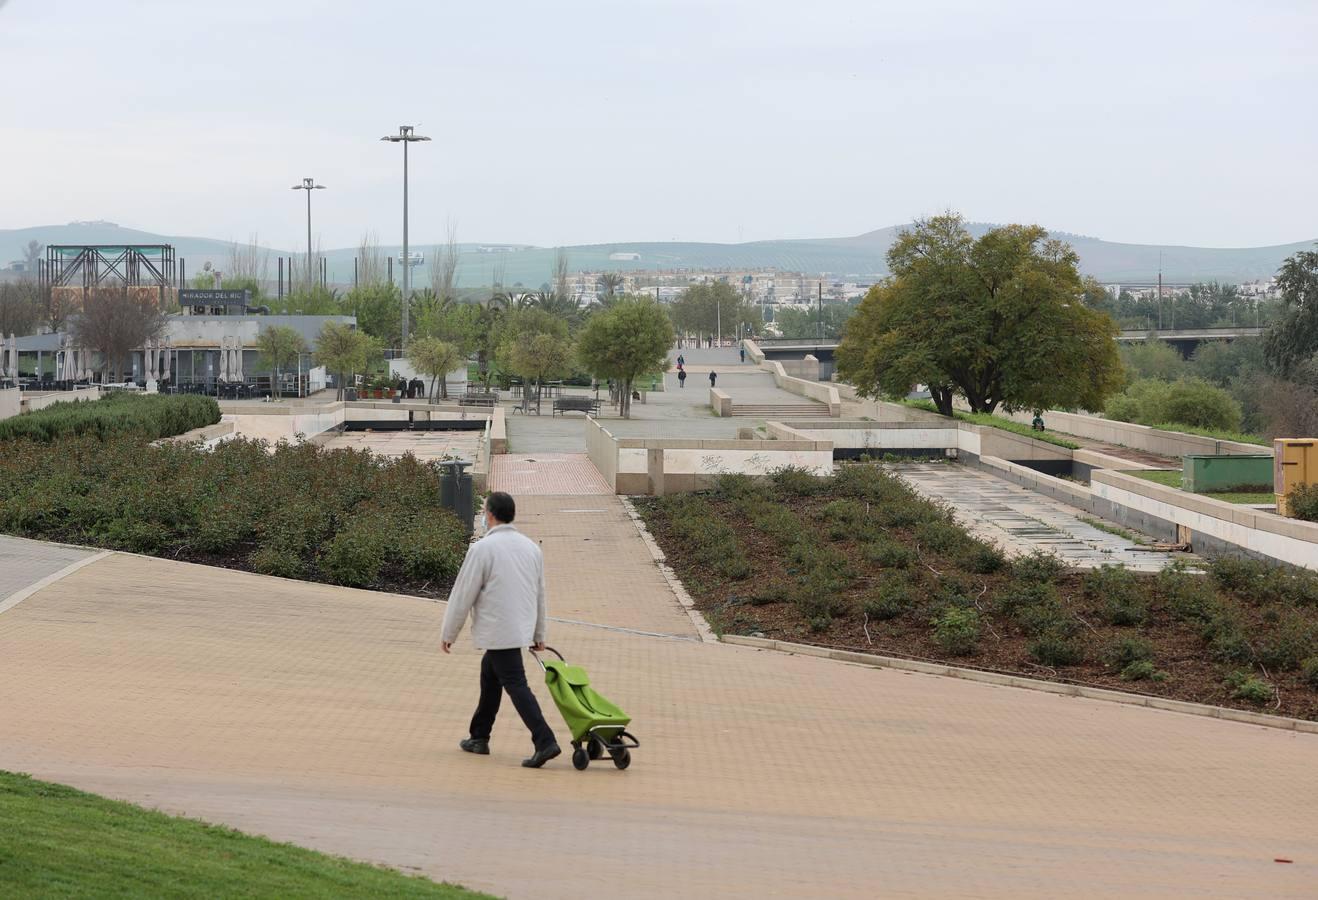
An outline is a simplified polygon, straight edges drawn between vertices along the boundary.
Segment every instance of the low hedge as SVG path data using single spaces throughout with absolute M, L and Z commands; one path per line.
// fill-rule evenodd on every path
M 394 460 L 354 450 L 326 450 L 314 445 L 232 440 L 206 452 L 187 444 L 148 445 L 138 431 L 101 432 L 90 427 L 52 442 L 23 439 L 7 442 L 0 454 L 0 531 L 27 537 L 96 546 L 252 570 L 260 573 L 355 586 L 421 592 L 444 585 L 456 574 L 465 553 L 468 536 L 456 516 L 440 507 L 438 466 L 409 456 Z
M 118 393 L 93 401 L 61 402 L 37 411 L 0 421 L 0 441 L 26 438 L 47 443 L 68 436 L 90 435 L 100 439 L 119 434 L 133 434 L 140 440 L 149 441 L 177 435 L 219 422 L 221 415 L 218 404 L 213 398 L 194 395 L 171 396 Z

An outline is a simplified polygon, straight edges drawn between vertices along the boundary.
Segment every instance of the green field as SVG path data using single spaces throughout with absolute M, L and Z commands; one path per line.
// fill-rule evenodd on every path
M 171 898 L 276 897 L 282 898 L 393 897 L 471 898 L 488 897 L 458 887 L 253 836 L 190 819 L 174 817 L 20 775 L 0 773 L 0 897 L 167 897 Z
M 1078 449 L 1080 445 L 1045 431 L 1035 431 L 1028 425 L 989 414 L 958 410 L 954 410 L 954 418 L 961 421 L 999 429 L 1068 449 Z M 908 406 L 938 413 L 936 405 L 931 400 L 914 400 L 908 399 L 900 402 Z
M 1273 504 L 1277 501 L 1275 495 L 1270 492 L 1206 492 L 1199 495 L 1232 503 L 1254 505 Z M 1179 490 L 1181 490 L 1182 474 L 1181 470 L 1128 470 L 1123 473 Z

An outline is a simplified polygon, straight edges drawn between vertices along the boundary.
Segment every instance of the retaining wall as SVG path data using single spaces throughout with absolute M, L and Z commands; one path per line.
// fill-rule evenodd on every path
M 71 402 L 100 399 L 101 394 L 100 387 L 93 386 L 67 391 L 58 391 L 35 394 L 29 393 L 22 397 L 21 412 L 32 412 L 49 407 L 62 402 Z
M 6 389 L 0 389 L 0 420 L 8 418 L 19 414 L 21 410 L 21 390 L 18 388 L 10 388 Z
M 1267 446 L 1215 439 L 1186 433 L 1162 430 L 1136 424 L 1117 421 L 1089 414 L 1048 411 L 1043 415 L 1049 428 L 1084 438 L 1127 447 L 1159 455 L 1178 458 L 1186 455 L 1271 454 L 1271 448 Z M 1028 412 L 1019 412 L 1012 414 L 996 413 L 1028 425 L 1034 416 Z
M 721 390 L 716 388 L 709 388 L 710 405 L 715 415 L 721 417 L 729 417 L 733 415 L 733 407 L 731 397 Z

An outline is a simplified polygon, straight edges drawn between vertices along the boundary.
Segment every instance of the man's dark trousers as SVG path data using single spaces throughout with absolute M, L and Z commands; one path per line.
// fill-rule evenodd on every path
M 535 749 L 539 751 L 557 743 L 552 731 L 544 718 L 539 705 L 526 680 L 521 647 L 496 650 L 486 650 L 482 660 L 480 681 L 481 689 L 479 702 L 470 724 L 469 733 L 472 739 L 488 740 L 501 703 L 502 692 L 506 690 L 514 706 L 531 733 Z

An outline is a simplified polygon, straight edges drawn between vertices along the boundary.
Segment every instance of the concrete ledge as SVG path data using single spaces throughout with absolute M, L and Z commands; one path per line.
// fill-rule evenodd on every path
M 710 398 L 710 405 L 715 415 L 719 417 L 729 417 L 733 415 L 733 407 L 731 398 L 722 390 L 715 388 L 710 388 L 709 394 Z
M 206 443 L 234 435 L 236 427 L 233 421 L 222 422 L 194 429 L 179 435 L 160 439 L 152 443 L 156 445 L 197 442 Z
M 1131 693 L 954 666 L 949 664 L 937 663 L 852 651 L 846 651 L 776 640 L 724 634 L 720 639 L 722 643 L 821 658 L 876 668 L 888 668 L 931 675 L 957 678 L 983 684 L 1023 689 L 1173 712 L 1303 733 L 1318 734 L 1318 722 Z

